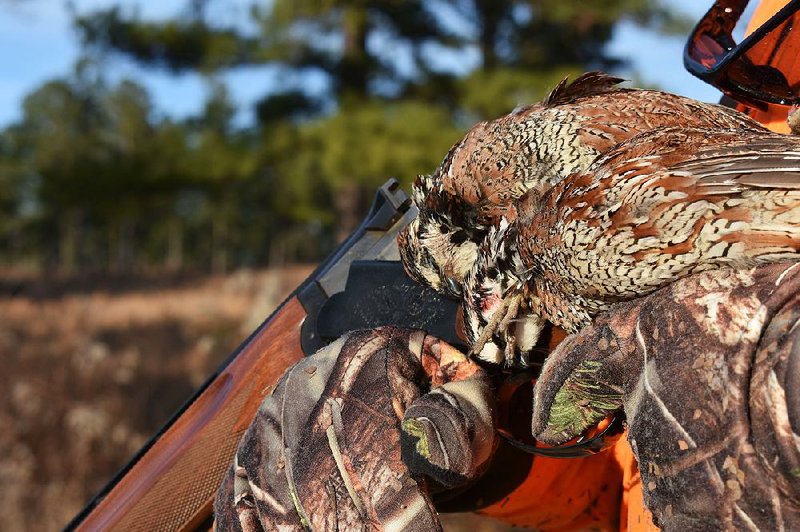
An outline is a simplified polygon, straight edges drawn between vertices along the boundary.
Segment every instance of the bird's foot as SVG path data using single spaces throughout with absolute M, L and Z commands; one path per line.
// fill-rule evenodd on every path
M 504 362 L 510 366 L 516 363 L 514 334 L 508 329 L 516 318 L 523 298 L 519 293 L 503 298 L 500 305 L 492 315 L 472 348 L 471 353 L 481 359 L 496 363 Z M 505 339 L 505 346 L 502 352 L 493 338 L 501 336 Z

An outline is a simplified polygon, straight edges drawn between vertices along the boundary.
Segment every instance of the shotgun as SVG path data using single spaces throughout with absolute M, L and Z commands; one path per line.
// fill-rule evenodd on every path
M 396 244 L 396 236 L 416 215 L 416 210 L 395 179 L 391 179 L 379 188 L 369 212 L 358 228 L 251 334 L 67 526 L 65 530 L 209 530 L 213 522 L 212 507 L 216 490 L 232 460 L 241 436 L 250 423 L 262 401 L 288 367 L 348 331 L 385 325 L 399 325 L 424 329 L 456 346 L 464 346 L 455 333 L 455 322 L 458 303 L 412 281 L 404 275 Z

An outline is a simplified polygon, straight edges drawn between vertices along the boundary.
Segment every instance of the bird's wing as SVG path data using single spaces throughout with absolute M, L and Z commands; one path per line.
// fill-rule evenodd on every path
M 735 194 L 748 189 L 800 189 L 800 140 L 784 135 L 761 135 L 728 145 L 701 148 L 687 160 L 673 165 L 668 169 L 672 172 L 685 173 L 696 180 L 697 193 L 708 195 Z

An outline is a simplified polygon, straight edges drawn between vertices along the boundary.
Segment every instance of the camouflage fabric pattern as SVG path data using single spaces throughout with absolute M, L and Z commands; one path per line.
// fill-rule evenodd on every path
M 493 393 L 486 374 L 456 349 L 421 331 L 389 327 L 350 333 L 289 369 L 262 405 L 240 443 L 233 465 L 220 486 L 214 506 L 217 530 L 441 530 L 439 519 L 430 499 L 428 475 L 436 479 L 435 485 L 455 486 L 477 476 L 486 467 L 495 447 Z
M 725 269 L 684 278 L 644 298 L 617 305 L 578 334 L 569 337 L 549 356 L 535 390 L 533 433 L 543 441 L 558 443 L 573 437 L 623 405 L 629 429 L 628 437 L 639 462 L 646 503 L 664 530 L 800 530 L 800 326 L 800 263 L 781 263 L 745 270 Z

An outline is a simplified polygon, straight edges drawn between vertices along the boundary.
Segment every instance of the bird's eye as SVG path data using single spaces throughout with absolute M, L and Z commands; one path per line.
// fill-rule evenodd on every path
M 459 245 L 463 243 L 468 239 L 468 233 L 464 230 L 458 230 L 450 235 L 449 239 L 451 243 L 455 245 Z
M 461 285 L 453 279 L 448 277 L 445 280 L 447 286 L 452 294 L 456 296 L 461 296 Z

